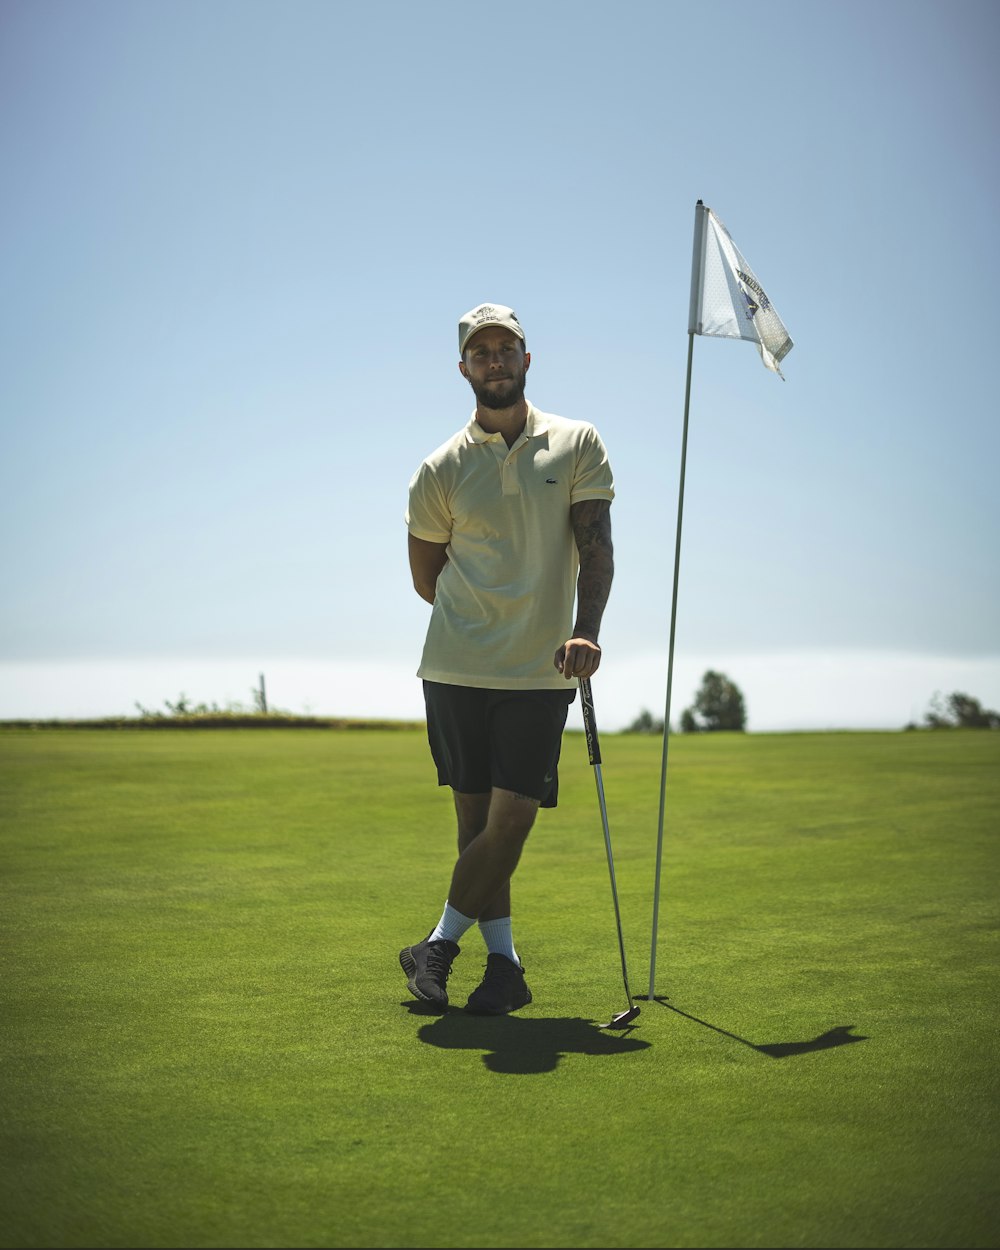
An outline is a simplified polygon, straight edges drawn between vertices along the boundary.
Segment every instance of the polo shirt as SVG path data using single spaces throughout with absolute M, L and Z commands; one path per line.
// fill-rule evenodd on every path
M 436 682 L 497 689 L 567 689 L 567 682 L 552 664 L 555 652 L 571 635 L 579 558 L 570 519 L 570 505 L 586 499 L 614 499 L 613 478 L 605 447 L 593 424 L 541 412 L 529 403 L 525 429 L 509 450 L 502 433 L 486 433 L 475 418 L 423 461 L 411 479 L 405 520 L 410 533 L 421 540 L 448 544 L 448 559 L 439 577 L 417 677 Z

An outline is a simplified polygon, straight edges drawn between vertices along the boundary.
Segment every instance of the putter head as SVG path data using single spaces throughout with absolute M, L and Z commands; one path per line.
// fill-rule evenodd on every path
M 616 1015 L 605 1025 L 598 1026 L 607 1029 L 612 1029 L 625 1027 L 629 1024 L 640 1014 L 640 1010 L 639 1006 L 633 1004 L 629 1009 Z

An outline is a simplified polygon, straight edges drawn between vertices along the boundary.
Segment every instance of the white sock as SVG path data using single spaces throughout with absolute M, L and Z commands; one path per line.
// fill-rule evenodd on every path
M 512 932 L 512 921 L 510 916 L 487 921 L 479 920 L 479 928 L 486 944 L 488 952 L 502 954 L 520 967 L 520 961 L 513 945 Z
M 476 923 L 475 918 L 464 915 L 446 902 L 440 921 L 427 940 L 432 941 L 444 939 L 457 943 L 467 930 Z

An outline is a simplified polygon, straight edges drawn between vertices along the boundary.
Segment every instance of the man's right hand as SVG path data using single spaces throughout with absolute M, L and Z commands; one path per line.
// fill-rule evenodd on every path
M 588 678 L 592 677 L 599 667 L 602 653 L 599 644 L 585 637 L 575 636 L 558 649 L 554 657 L 554 665 L 567 680 Z

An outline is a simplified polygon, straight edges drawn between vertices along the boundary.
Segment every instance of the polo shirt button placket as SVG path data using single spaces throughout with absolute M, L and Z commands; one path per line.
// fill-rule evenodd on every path
M 502 481 L 502 494 L 507 495 L 516 495 L 520 494 L 517 465 L 515 457 L 516 446 L 509 451 L 501 467 Z

